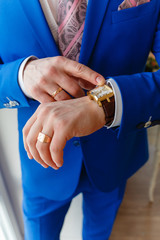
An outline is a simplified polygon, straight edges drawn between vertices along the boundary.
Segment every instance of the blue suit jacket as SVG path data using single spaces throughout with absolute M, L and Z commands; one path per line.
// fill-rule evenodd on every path
M 147 138 L 145 128 L 138 129 L 139 124 L 147 122 L 151 115 L 154 124 L 156 120 L 160 120 L 160 72 L 150 73 L 144 73 L 145 64 L 150 50 L 154 52 L 158 61 L 160 62 L 160 0 L 154 0 L 135 8 L 117 11 L 118 6 L 123 0 L 89 0 L 80 56 L 80 62 L 86 65 L 100 73 L 105 77 L 113 77 L 117 83 L 121 92 L 123 103 L 123 114 L 121 126 L 119 128 L 107 130 L 105 127 L 89 136 L 80 138 L 74 138 L 67 142 L 64 152 L 64 165 L 60 170 L 56 171 L 51 168 L 43 169 L 37 162 L 29 160 L 23 147 L 22 136 L 22 129 L 27 120 L 35 111 L 39 103 L 25 97 L 20 88 L 17 81 L 18 70 L 21 63 L 27 56 L 34 55 L 40 58 L 56 56 L 60 54 L 58 49 L 49 29 L 38 0 L 0 0 L 0 107 L 3 108 L 8 101 L 7 97 L 18 102 L 19 144 L 22 169 L 22 176 L 24 192 L 30 196 L 43 196 L 54 199 L 66 199 L 72 194 L 77 185 L 83 159 L 90 179 L 101 191 L 110 191 L 130 176 L 145 163 L 148 157 Z

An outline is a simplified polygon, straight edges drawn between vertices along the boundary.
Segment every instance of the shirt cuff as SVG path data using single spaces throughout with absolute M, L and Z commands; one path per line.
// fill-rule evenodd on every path
M 115 112 L 114 119 L 111 125 L 106 127 L 109 128 L 120 126 L 122 117 L 122 99 L 120 91 L 118 86 L 115 80 L 111 78 L 110 78 L 106 80 L 108 84 L 109 82 L 113 90 L 115 99 Z
M 32 98 L 27 92 L 25 89 L 24 85 L 23 76 L 24 69 L 28 61 L 33 60 L 39 59 L 38 58 L 34 56 L 31 56 L 27 58 L 21 63 L 18 74 L 18 82 L 21 89 L 25 96 L 29 97 L 27 98 Z

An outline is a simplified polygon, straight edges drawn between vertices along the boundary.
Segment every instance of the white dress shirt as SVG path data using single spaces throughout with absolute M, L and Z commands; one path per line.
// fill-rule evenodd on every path
M 47 21 L 52 34 L 57 44 L 58 37 L 58 33 L 57 16 L 57 8 L 58 0 L 39 0 L 40 3 L 46 19 Z M 111 78 L 107 80 L 111 85 L 113 89 L 115 98 L 115 114 L 113 122 L 108 128 L 119 126 L 121 122 L 122 114 L 122 100 L 120 91 L 118 86 L 114 79 Z M 37 58 L 33 56 L 30 57 L 25 59 L 22 63 L 19 70 L 18 79 L 19 84 L 23 92 L 27 97 L 31 98 L 27 93 L 24 86 L 23 79 L 23 71 L 26 64 L 30 58 Z M 87 0 L 87 2 L 88 4 L 88 0 Z

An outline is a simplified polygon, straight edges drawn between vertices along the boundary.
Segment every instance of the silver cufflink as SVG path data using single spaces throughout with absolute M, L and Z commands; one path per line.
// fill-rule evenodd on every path
M 14 107 L 19 106 L 19 103 L 16 101 L 12 101 L 7 97 L 6 97 L 9 102 L 7 103 L 2 104 L 7 108 L 11 108 Z

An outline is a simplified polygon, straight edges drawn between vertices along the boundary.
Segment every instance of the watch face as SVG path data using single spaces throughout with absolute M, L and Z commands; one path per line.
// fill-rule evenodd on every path
M 110 98 L 114 95 L 113 92 L 112 88 L 108 87 L 110 86 L 104 85 L 102 86 L 98 86 L 87 93 L 90 99 L 96 101 L 101 108 L 102 106 L 102 102 L 106 100 L 109 102 L 110 102 Z
M 95 96 L 97 97 L 95 98 L 101 99 L 99 98 L 103 98 L 103 97 L 108 95 L 113 92 L 112 89 L 105 85 L 101 86 L 99 86 L 93 89 L 93 91 L 92 89 L 90 93 Z

